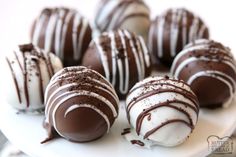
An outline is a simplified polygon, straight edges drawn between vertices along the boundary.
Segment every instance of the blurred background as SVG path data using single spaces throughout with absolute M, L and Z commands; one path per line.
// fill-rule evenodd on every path
M 13 50 L 16 45 L 29 42 L 29 38 L 30 30 L 33 20 L 38 16 L 40 12 L 44 7 L 57 6 L 64 6 L 74 8 L 80 12 L 91 21 L 93 21 L 93 17 L 99 0 L 32 0 L 0 0 L 0 18 L 1 22 L 0 27 L 0 57 L 4 56 L 4 55 Z M 208 0 L 146 0 L 146 3 L 149 4 L 152 13 L 152 17 L 154 17 L 170 7 L 183 7 L 187 8 L 191 10 L 201 17 L 210 28 L 210 34 L 212 39 L 219 41 L 231 48 L 234 55 L 236 55 L 236 45 L 235 41 L 236 31 L 236 25 L 235 14 L 236 16 L 235 1 L 233 0 L 218 0 L 216 1 Z M 0 132 L 0 151 L 4 147 L 7 140 Z M 7 152 L 10 152 L 16 149 L 7 143 L 7 145 Z M 16 151 L 16 154 L 11 154 L 12 157 L 15 155 L 24 156 L 20 153 Z M 236 147 L 234 150 L 234 154 L 228 156 L 236 157 Z M 0 155 L 0 157 L 7 156 L 5 152 L 5 154 Z M 236 145 L 236 140 L 233 144 Z M 227 155 L 222 155 L 225 157 Z
M 1 48 L 0 46 L 1 55 L 13 49 L 16 44 L 25 43 L 29 41 L 29 34 L 33 19 L 38 16 L 40 12 L 44 7 L 53 6 L 65 6 L 75 8 L 85 16 L 91 21 L 92 21 L 98 0 L 33 0 L 35 1 L 29 0 L 1 0 L 0 11 L 0 17 L 1 21 L 0 28 L 0 38 Z M 162 12 L 166 9 L 172 7 L 185 7 L 191 10 L 200 16 L 206 23 L 209 26 L 211 35 L 212 38 L 223 43 L 223 44 L 228 45 L 232 50 L 234 54 L 236 50 L 235 38 L 236 32 L 236 23 L 234 15 L 236 15 L 235 6 L 235 0 L 216 0 L 218 1 L 205 0 L 145 0 L 149 6 L 152 12 L 152 16 L 156 16 Z

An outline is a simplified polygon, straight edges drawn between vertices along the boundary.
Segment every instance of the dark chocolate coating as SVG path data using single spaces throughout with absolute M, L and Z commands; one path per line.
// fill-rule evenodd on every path
M 97 71 L 101 74 L 106 77 L 106 79 L 110 81 L 115 88 L 120 98 L 124 98 L 128 92 L 129 89 L 137 82 L 143 79 L 150 74 L 150 67 L 151 67 L 149 51 L 148 51 L 144 42 L 142 38 L 137 36 L 134 34 L 125 30 L 120 30 L 116 31 L 102 34 L 101 36 L 97 38 L 91 43 L 82 60 L 82 65 L 90 68 Z
M 83 17 L 75 10 L 67 8 L 45 8 L 40 14 L 38 18 L 34 21 L 31 32 L 31 39 L 34 44 L 50 52 L 52 52 L 59 56 L 63 62 L 64 66 L 80 65 L 81 59 L 91 40 L 91 36 L 92 32 L 91 28 L 87 20 Z
M 117 96 L 111 84 L 104 79 L 100 74 L 90 69 L 83 67 L 77 66 L 79 67 L 69 67 L 62 70 L 55 74 L 48 86 L 45 95 L 46 110 L 45 111 L 46 116 L 46 120 L 57 132 L 61 136 L 71 141 L 78 142 L 86 142 L 95 140 L 99 138 L 105 134 L 110 128 L 114 122 L 118 115 L 118 105 L 119 101 Z M 51 134 L 49 131 L 49 135 Z
M 177 9 L 169 9 L 161 15 L 155 18 L 152 23 L 149 32 L 148 45 L 151 52 L 152 57 L 152 61 L 155 63 L 160 62 L 169 67 L 170 67 L 173 61 L 175 56 L 182 50 L 185 45 L 194 40 L 204 38 L 209 39 L 209 32 L 207 27 L 202 20 L 191 12 L 183 8 L 179 8 Z
M 234 96 L 235 91 L 236 75 L 236 65 L 233 56 L 228 48 L 225 47 L 221 44 L 214 41 L 206 40 L 197 40 L 184 48 L 184 49 L 176 58 L 172 66 L 172 74 L 176 77 L 189 83 L 191 87 L 198 97 L 201 107 L 213 108 L 222 107 L 222 105 L 226 103 L 229 104 Z

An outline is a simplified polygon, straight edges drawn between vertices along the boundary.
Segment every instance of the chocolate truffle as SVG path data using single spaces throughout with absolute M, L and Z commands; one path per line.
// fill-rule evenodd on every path
M 82 61 L 82 65 L 83 65 L 97 71 L 107 78 L 106 79 L 110 81 L 115 88 L 117 93 L 121 98 L 127 94 L 129 89 L 137 82 L 145 78 L 150 72 L 150 65 L 151 67 L 149 52 L 144 42 L 143 38 L 132 33 L 126 30 L 118 30 L 116 31 L 112 31 L 107 33 L 103 33 L 102 35 L 97 38 L 95 38 L 86 52 L 84 56 Z
M 61 136 L 71 141 L 78 142 L 86 142 L 91 141 L 97 139 L 105 134 L 110 128 L 113 124 L 118 115 L 118 105 L 119 101 L 114 89 L 110 83 L 102 76 L 98 73 L 92 70 L 85 67 L 79 66 L 71 67 L 65 68 L 54 75 L 46 89 L 45 96 L 46 109 L 45 111 L 46 119 L 45 121 L 54 129 L 50 129 L 50 131 L 54 130 Z M 49 132 L 49 137 L 52 137 L 52 132 Z
M 99 4 L 95 19 L 95 28 L 99 30 L 101 32 L 120 29 L 126 29 L 135 33 L 142 36 L 146 40 L 148 33 L 148 32 L 150 25 L 150 11 L 147 5 L 141 0 L 101 0 Z
M 144 143 L 151 143 L 151 145 L 175 146 L 184 142 L 188 137 L 193 130 L 197 122 L 198 117 L 199 109 L 198 101 L 196 96 L 187 84 L 182 81 L 173 79 L 168 77 L 151 77 L 137 83 L 130 91 L 127 97 L 126 102 L 126 106 L 127 116 L 129 121 L 135 132 L 139 138 Z
M 79 65 L 81 63 L 81 59 L 91 40 L 91 36 L 92 32 L 89 24 L 87 20 L 83 17 L 75 10 L 67 8 L 47 8 L 43 10 L 39 16 L 35 21 L 32 28 L 31 37 L 33 44 L 37 45 L 41 48 L 45 49 L 47 51 L 54 52 L 58 56 L 59 56 L 65 66 Z
M 175 56 L 182 50 L 185 45 L 194 40 L 204 38 L 208 38 L 209 34 L 208 29 L 202 20 L 198 16 L 187 10 L 182 8 L 176 9 L 170 9 L 166 11 L 161 15 L 155 18 L 152 23 L 150 28 L 148 41 L 148 45 L 151 52 L 153 56 L 153 62 L 155 63 L 160 62 L 167 66 L 171 66 L 172 63 Z
M 230 51 L 230 49 L 217 42 L 205 39 L 201 39 L 187 45 L 176 57 L 173 63 L 171 71 L 174 77 L 186 81 L 192 88 L 198 97 L 201 107 L 215 108 L 224 106 L 227 107 L 231 103 L 233 99 L 235 94 L 236 72 L 236 65 L 233 56 Z
M 36 111 L 44 108 L 44 92 L 48 83 L 50 79 L 58 70 L 62 69 L 62 64 L 60 59 L 53 54 L 40 49 L 36 47 L 31 44 L 22 45 L 18 46 L 15 50 L 6 57 L 3 63 L 3 71 L 2 75 L 5 81 L 1 81 L 1 88 L 3 91 L 3 97 L 6 98 L 7 102 L 15 108 L 19 110 L 26 111 Z

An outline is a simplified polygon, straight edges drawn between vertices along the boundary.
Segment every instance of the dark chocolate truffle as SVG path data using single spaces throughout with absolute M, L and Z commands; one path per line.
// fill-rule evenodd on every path
M 208 38 L 209 34 L 208 29 L 202 20 L 196 15 L 185 9 L 180 8 L 176 9 L 170 9 L 165 12 L 160 16 L 155 18 L 151 25 L 149 33 L 148 44 L 150 50 L 153 56 L 153 62 L 155 63 L 160 62 L 167 66 L 171 66 L 174 58 L 183 48 L 187 44 L 192 41 L 203 38 Z
M 50 79 L 58 70 L 62 69 L 62 64 L 59 58 L 53 54 L 40 49 L 40 48 L 36 47 L 31 44 L 19 45 L 15 50 L 8 54 L 3 63 L 2 67 L 2 77 L 5 81 L 1 81 L 1 87 L 2 93 L 3 98 L 6 98 L 6 101 L 15 108 L 21 111 L 36 111 L 44 109 L 44 92 L 48 83 L 49 83 Z
M 139 35 L 140 35 L 146 40 L 148 33 L 148 32 L 150 25 L 150 11 L 147 5 L 141 0 L 102 0 L 99 4 L 95 19 L 95 28 L 99 30 L 101 32 L 120 29 L 125 29 L 134 32 Z
M 151 67 L 149 52 L 144 42 L 143 38 L 132 33 L 126 30 L 119 30 L 117 31 L 112 31 L 107 33 L 103 33 L 100 37 L 94 39 L 84 56 L 82 61 L 82 65 L 83 65 L 97 71 L 107 78 L 106 79 L 110 81 L 115 88 L 118 94 L 121 98 L 127 94 L 129 89 L 137 82 L 143 79 L 150 74 L 150 65 Z
M 198 97 L 201 107 L 216 108 L 216 107 L 227 106 L 231 103 L 233 99 L 235 94 L 236 74 L 236 66 L 235 61 L 232 54 L 231 55 L 230 49 L 217 42 L 209 40 L 204 39 L 200 39 L 186 46 L 183 51 L 178 54 L 173 63 L 171 71 L 175 78 L 178 78 L 187 82 L 192 88 Z
M 127 97 L 126 102 L 126 108 L 128 119 L 132 127 L 131 134 L 134 132 L 145 145 L 153 145 L 174 146 L 178 145 L 182 143 L 186 140 L 193 130 L 197 122 L 199 110 L 199 106 L 196 94 L 194 94 L 189 85 L 182 81 L 167 77 L 157 77 L 153 77 L 147 78 L 142 81 L 138 82 L 130 91 Z M 127 133 L 126 137 L 130 136 Z
M 67 8 L 47 8 L 43 10 L 39 16 L 35 21 L 32 28 L 31 37 L 33 44 L 37 45 L 41 48 L 45 49 L 47 51 L 53 52 L 60 57 L 63 62 L 64 66 L 80 65 L 81 59 L 91 40 L 91 29 L 89 24 L 87 20 L 83 17 L 75 10 Z
M 119 101 L 115 91 L 112 86 L 105 78 L 95 71 L 81 66 L 71 67 L 65 68 L 55 74 L 52 78 L 46 90 L 45 94 L 45 98 L 46 110 L 45 109 L 46 121 L 53 129 L 49 129 L 50 131 L 54 130 L 61 136 L 71 141 L 78 142 L 86 142 L 91 141 L 97 139 L 102 136 L 107 132 L 113 124 L 118 115 L 118 105 Z M 49 131 L 49 137 L 54 137 L 51 136 Z

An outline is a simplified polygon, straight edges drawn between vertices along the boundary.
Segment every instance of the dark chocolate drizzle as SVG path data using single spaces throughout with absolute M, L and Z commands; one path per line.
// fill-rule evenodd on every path
M 120 134 L 122 135 L 125 135 L 130 133 L 131 131 L 131 129 L 130 128 L 126 128 L 122 130 L 124 131 Z
M 144 146 L 145 145 L 142 141 L 138 140 L 131 140 L 130 142 L 133 144 L 135 144 L 140 146 Z
M 28 108 L 30 103 L 29 100 L 28 88 L 28 84 L 27 81 L 28 83 L 27 77 L 26 60 L 25 55 L 26 49 L 27 51 L 30 47 L 31 49 L 31 46 L 23 45 L 20 45 L 19 47 L 21 53 L 22 51 L 23 63 L 23 67 L 21 64 L 19 60 L 19 58 L 17 54 L 16 53 L 15 51 L 14 54 L 16 58 L 18 64 L 21 70 L 23 75 L 24 85 L 23 85 L 26 102 L 26 105 Z M 23 47 L 25 46 L 25 48 Z
M 155 81 L 157 80 L 154 80 L 147 83 L 148 84 L 141 85 L 131 90 L 131 92 L 129 94 L 135 90 L 142 87 L 146 88 L 150 88 L 148 87 L 158 85 L 160 84 L 161 86 L 165 85 L 173 87 L 180 90 L 183 90 L 183 93 L 185 93 L 187 97 L 188 95 L 189 99 L 190 97 L 193 103 L 194 103 L 195 107 L 194 107 L 191 105 L 189 104 L 185 106 L 187 106 L 194 110 L 197 114 L 199 111 L 198 103 L 194 100 L 196 100 L 196 96 L 194 94 L 187 90 L 183 88 L 167 83 L 159 83 L 161 82 L 158 82 L 162 80 Z
M 169 89 L 158 89 L 156 90 L 144 93 L 143 95 L 139 95 L 139 96 L 131 100 L 129 104 L 127 105 L 127 109 L 128 115 L 130 114 L 129 113 L 133 106 L 138 102 L 146 98 L 156 94 L 165 93 L 172 92 L 177 93 L 185 97 L 195 104 L 195 106 L 197 106 L 196 97 L 191 97 L 185 93 L 180 91 L 181 90 Z M 190 106 L 192 105 L 187 105 Z M 129 117 L 127 118 L 130 119 Z
M 182 109 L 172 105 L 169 104 L 171 103 L 175 103 L 186 104 L 188 104 L 182 101 L 177 100 L 173 100 L 173 101 L 164 102 L 164 103 L 157 104 L 145 110 L 140 114 L 139 115 L 136 121 L 136 131 L 138 135 L 140 135 L 140 131 L 141 129 L 142 123 L 145 117 L 150 115 L 150 112 L 158 108 L 163 107 L 167 107 L 172 108 L 186 115 L 189 120 L 190 124 L 189 125 L 192 129 L 194 126 L 193 121 L 191 117 L 188 112 L 187 112 Z
M 147 120 L 150 121 L 151 119 L 151 115 L 152 117 L 151 113 L 147 113 Z
M 47 71 L 49 76 L 49 78 L 51 78 L 55 72 L 53 67 L 51 61 L 50 53 L 47 53 L 47 60 L 45 54 L 41 52 L 44 58 L 44 61 L 47 67 Z
M 19 45 L 19 47 L 20 51 L 24 53 L 24 52 L 28 52 L 33 50 L 34 48 L 33 44 L 31 43 L 29 44 Z
M 8 58 L 6 58 L 6 60 L 8 64 L 11 71 L 11 72 L 15 86 L 17 93 L 18 99 L 20 103 L 22 102 L 21 98 L 20 93 L 18 82 L 17 82 L 15 73 Z
M 179 80 L 175 80 L 168 78 L 170 77 L 165 77 L 165 78 L 158 80 L 152 80 L 146 83 L 140 85 L 132 89 L 129 94 L 133 92 L 138 89 L 143 88 L 143 89 L 142 93 L 132 99 L 127 106 L 126 110 L 129 123 L 130 123 L 130 112 L 133 106 L 137 104 L 137 102 L 154 95 L 156 94 L 163 93 L 174 93 L 182 95 L 184 97 L 190 101 L 194 104 L 194 106 L 190 103 L 180 100 L 176 99 L 172 100 L 165 100 L 167 101 L 161 103 L 155 104 L 146 109 L 143 110 L 139 115 L 136 120 L 136 131 L 137 135 L 140 135 L 140 133 L 143 121 L 146 117 L 149 122 L 151 119 L 151 114 L 150 112 L 162 107 L 166 107 L 171 108 L 185 115 L 188 119 L 188 121 L 180 119 L 175 119 L 167 120 L 160 125 L 149 131 L 145 134 L 144 139 L 148 138 L 149 136 L 162 127 L 170 123 L 178 122 L 186 124 L 191 130 L 191 133 L 195 125 L 191 116 L 184 108 L 189 108 L 193 110 L 196 114 L 197 117 L 199 112 L 199 107 L 197 98 L 192 92 L 185 89 L 182 87 L 185 85 L 190 86 L 185 83 Z M 178 86 L 174 84 L 166 82 L 170 80 L 174 83 L 183 83 L 183 86 Z M 160 85 L 160 88 L 151 90 L 152 91 L 145 91 L 152 87 L 158 86 L 156 85 Z M 175 106 L 174 103 L 176 103 L 182 107 Z M 163 85 L 167 85 L 167 88 L 164 88 Z
M 40 98 L 43 105 L 44 97 L 43 80 L 42 76 L 42 72 L 43 72 L 40 67 L 40 62 L 41 60 L 44 61 L 46 68 L 47 66 L 47 71 L 50 79 L 53 74 L 54 74 L 54 69 L 51 63 L 51 61 L 49 55 L 46 57 L 44 53 L 44 52 L 39 49 L 35 49 L 35 47 L 31 44 L 26 44 L 24 45 L 19 45 L 19 51 L 22 56 L 22 63 L 21 63 L 18 55 L 14 50 L 13 52 L 17 63 L 22 73 L 23 77 L 23 93 L 25 97 L 27 109 L 29 107 L 30 103 L 29 93 L 28 88 L 28 82 L 32 80 L 30 80 L 32 69 L 33 68 L 35 68 L 36 72 L 35 74 L 39 79 L 38 84 L 39 82 L 39 90 Z M 8 58 L 6 58 L 6 59 L 11 70 L 12 75 L 15 84 L 18 97 L 20 103 L 22 103 L 22 100 L 20 91 L 19 87 L 14 70 L 12 67 L 10 62 Z M 25 56 L 29 54 L 26 53 L 29 53 L 30 57 Z M 22 64 L 23 62 L 23 66 Z
M 23 72 L 23 68 L 19 60 L 19 58 L 14 50 L 14 54 L 18 64 L 19 64 L 20 69 L 22 70 L 22 74 Z
M 173 120 L 169 120 L 156 127 L 149 131 L 144 135 L 144 139 L 146 139 L 152 134 L 161 128 L 168 124 L 173 123 L 179 122 L 182 123 L 186 124 L 190 129 L 191 127 L 191 130 L 192 132 L 193 128 L 190 124 L 185 121 L 181 119 L 171 119 Z
M 181 88 L 177 86 L 173 86 L 174 85 L 167 83 L 169 84 L 165 83 L 161 83 L 161 81 L 168 80 L 169 80 L 176 83 L 182 83 L 190 88 L 191 88 L 190 86 L 183 81 L 179 80 L 172 79 L 167 76 L 165 76 L 165 78 L 157 80 L 152 80 L 144 84 L 143 84 L 131 89 L 128 95 L 130 95 L 130 93 L 131 93 L 135 90 L 140 88 L 143 87 L 147 88 L 147 87 L 160 84 L 161 86 L 162 84 L 165 85 L 172 86 L 176 88 L 183 90 L 188 93 L 192 94 L 193 95 L 192 93 L 187 90 L 186 90 L 183 88 Z
M 37 59 L 33 60 L 35 61 L 35 64 L 38 72 L 36 74 L 39 78 L 39 82 L 38 80 L 39 84 L 39 90 L 41 91 L 39 91 L 41 99 L 41 103 L 43 104 L 44 97 L 43 86 L 43 81 L 40 67 L 39 62 L 39 60 Z
M 28 84 L 28 83 L 27 68 L 26 70 L 27 66 L 26 60 L 27 61 L 25 57 L 25 53 L 24 52 L 22 53 L 23 59 L 23 69 L 24 83 L 24 92 L 26 100 L 26 105 L 28 108 L 30 103 L 29 99 Z

